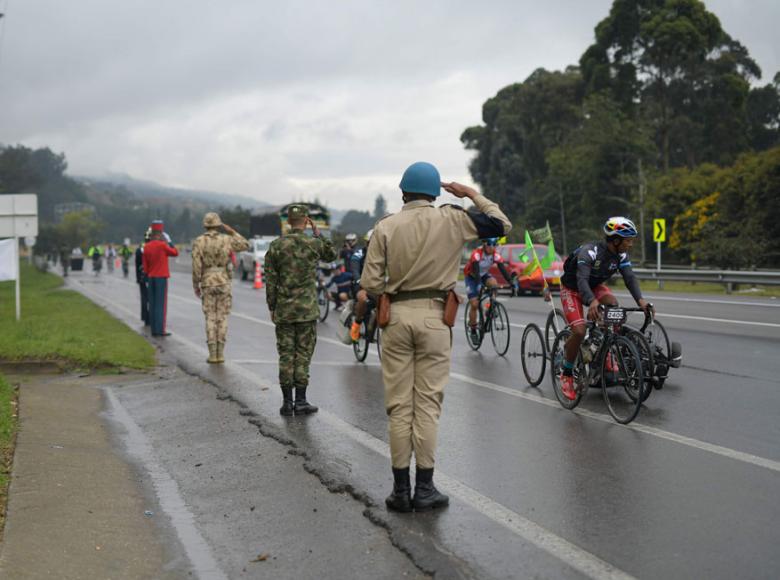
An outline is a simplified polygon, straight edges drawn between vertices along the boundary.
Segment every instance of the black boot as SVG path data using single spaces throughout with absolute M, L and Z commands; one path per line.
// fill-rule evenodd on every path
M 424 469 L 418 467 L 416 471 L 416 476 L 415 491 L 413 501 L 413 506 L 416 511 L 422 511 L 449 506 L 449 497 L 439 492 L 433 484 L 433 468 Z
M 280 410 L 280 414 L 286 416 L 292 416 L 294 413 L 294 405 L 293 400 L 292 387 L 281 387 L 283 395 L 283 404 Z
M 410 472 L 409 467 L 401 469 L 393 468 L 394 485 L 392 493 L 386 499 L 386 505 L 389 510 L 406 513 L 412 512 L 411 488 L 410 479 Z
M 306 398 L 306 387 L 297 387 L 296 391 L 294 409 L 296 415 L 306 415 L 318 412 L 318 407 L 310 404 Z

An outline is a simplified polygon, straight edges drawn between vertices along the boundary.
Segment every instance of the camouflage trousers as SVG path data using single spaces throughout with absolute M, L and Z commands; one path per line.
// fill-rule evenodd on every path
M 292 323 L 280 323 L 276 324 L 277 349 L 279 358 L 279 382 L 281 387 L 289 387 L 304 388 L 308 386 L 310 371 L 310 363 L 314 352 L 317 339 L 317 320 L 312 321 Z
M 207 343 L 226 343 L 227 325 L 227 321 L 232 305 L 231 285 L 222 285 L 220 286 L 207 287 L 202 289 L 202 309 L 205 316 Z

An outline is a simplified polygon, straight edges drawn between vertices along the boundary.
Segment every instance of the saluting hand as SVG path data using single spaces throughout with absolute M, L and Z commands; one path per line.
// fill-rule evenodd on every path
M 441 186 L 446 191 L 459 198 L 467 198 L 472 199 L 478 195 L 478 192 L 474 189 L 468 186 L 455 182 L 446 183 L 442 181 Z
M 236 232 L 236 230 L 227 224 L 223 223 L 222 225 L 223 229 L 226 233 L 230 235 L 234 235 Z

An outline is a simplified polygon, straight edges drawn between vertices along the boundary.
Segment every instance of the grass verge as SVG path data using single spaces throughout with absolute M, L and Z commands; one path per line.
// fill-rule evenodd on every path
M 11 361 L 40 360 L 65 362 L 69 366 L 85 368 L 149 368 L 155 364 L 154 349 L 146 340 L 79 293 L 61 288 L 62 279 L 52 274 L 40 272 L 24 263 L 21 267 L 21 321 L 15 321 L 14 282 L 0 283 L 0 343 L 0 360 Z
M 695 283 L 675 281 L 665 281 L 663 284 L 663 289 L 659 290 L 657 281 L 647 280 L 643 280 L 639 282 L 643 291 L 659 293 L 660 292 L 697 293 L 726 295 L 726 290 L 724 284 L 704 283 Z M 767 286 L 752 288 L 747 285 L 738 285 L 730 295 L 735 296 L 780 297 L 780 287 Z
M 16 389 L 0 374 L 0 539 L 2 539 L 2 532 L 4 528 L 8 488 L 13 459 L 13 455 L 17 423 L 17 397 Z

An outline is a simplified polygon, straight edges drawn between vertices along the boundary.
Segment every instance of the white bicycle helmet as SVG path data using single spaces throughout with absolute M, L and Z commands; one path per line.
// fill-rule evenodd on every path
M 624 238 L 633 238 L 637 237 L 638 233 L 637 227 L 630 219 L 619 216 L 608 218 L 603 228 L 604 233 L 609 237 L 618 236 Z

